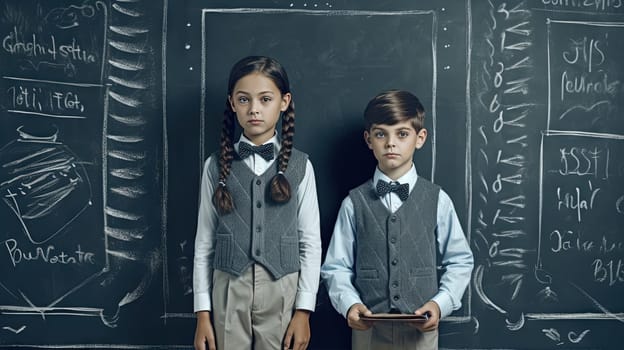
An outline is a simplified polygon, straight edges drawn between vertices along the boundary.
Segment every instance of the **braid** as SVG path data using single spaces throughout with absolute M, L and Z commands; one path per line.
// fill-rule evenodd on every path
M 213 202 L 220 214 L 225 214 L 231 212 L 234 207 L 232 196 L 226 186 L 227 179 L 230 173 L 233 156 L 233 146 L 232 139 L 235 125 L 233 121 L 234 117 L 228 101 L 226 99 L 226 107 L 224 113 L 223 124 L 221 134 L 219 165 L 219 182 L 213 196 Z
M 291 188 L 289 183 L 284 174 L 287 168 L 292 151 L 295 128 L 295 118 L 294 103 L 292 100 L 287 109 L 282 117 L 282 126 L 281 137 L 282 135 L 281 148 L 276 162 L 278 167 L 278 174 L 275 175 L 271 181 L 271 196 L 273 200 L 279 203 L 286 202 L 291 198 Z

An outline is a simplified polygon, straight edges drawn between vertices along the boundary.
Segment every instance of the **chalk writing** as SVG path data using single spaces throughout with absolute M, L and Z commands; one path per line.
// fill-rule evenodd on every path
M 621 8 L 623 4 L 622 0 L 540 0 L 545 5 L 551 5 L 558 8 L 573 8 L 594 10 L 609 11 L 609 10 Z
M 555 230 L 551 232 L 550 237 L 551 245 L 550 250 L 555 253 L 562 253 L 566 252 L 579 253 L 591 253 L 595 254 L 599 253 L 605 255 L 616 253 L 624 253 L 624 242 L 612 241 L 604 235 L 602 237 L 594 239 L 590 236 L 589 238 L 584 237 L 581 231 L 577 231 L 567 230 L 563 232 L 559 230 Z
M 51 116 L 62 116 L 72 112 L 79 114 L 85 112 L 85 105 L 81 102 L 80 93 L 69 90 L 61 91 L 57 88 L 42 87 L 19 85 L 9 86 L 7 90 L 9 101 L 9 110 L 13 112 L 36 112 L 49 114 Z M 74 115 L 73 118 L 84 118 L 80 115 Z
M 582 222 L 582 211 L 587 211 L 593 209 L 596 197 L 600 190 L 600 188 L 593 188 L 591 181 L 588 181 L 588 187 L 582 196 L 580 187 L 576 187 L 573 192 L 562 192 L 560 187 L 557 187 L 557 208 L 559 211 L 566 210 L 570 210 L 576 212 L 578 222 Z
M 580 147 L 564 147 L 559 149 L 561 164 L 559 170 L 559 174 L 563 176 L 573 175 L 584 176 L 592 176 L 597 178 L 606 179 L 609 177 L 609 166 L 610 152 L 609 148 L 601 148 L 595 147 L 591 149 L 582 146 Z
M 56 249 L 54 245 L 48 245 L 45 247 L 36 247 L 33 251 L 18 247 L 18 241 L 14 239 L 8 239 L 3 242 L 4 245 L 9 254 L 11 263 L 15 268 L 19 263 L 30 262 L 36 262 L 38 261 L 43 263 L 67 265 L 68 264 L 96 264 L 95 253 L 83 251 L 79 245 L 77 246 L 75 251 L 67 253 L 65 251 Z
M 581 40 L 576 40 L 570 37 L 570 48 L 562 53 L 562 57 L 567 64 L 573 65 L 578 64 L 585 68 L 587 72 L 591 72 L 600 66 L 605 62 L 605 53 L 602 48 L 606 43 L 606 38 L 595 39 L 584 36 Z
M 575 98 L 574 94 L 599 95 L 608 95 L 611 97 L 615 97 L 619 91 L 620 81 L 610 79 L 609 74 L 605 72 L 600 73 L 599 76 L 593 79 L 586 75 L 575 75 L 565 70 L 561 75 L 561 101 L 565 101 L 567 97 Z
M 15 26 L 12 31 L 4 36 L 2 43 L 3 50 L 11 55 L 20 56 L 28 58 L 35 58 L 48 59 L 52 61 L 63 58 L 88 64 L 99 64 L 99 57 L 97 52 L 90 51 L 81 47 L 76 38 L 72 38 L 67 43 L 59 43 L 54 35 L 43 37 L 36 33 L 21 33 Z
M 594 280 L 598 282 L 602 282 L 607 284 L 608 286 L 612 286 L 618 283 L 624 282 L 624 263 L 622 259 L 612 260 L 595 259 L 592 264 L 594 271 Z
M 574 129 L 595 132 L 617 132 L 624 131 L 617 121 L 619 113 L 619 102 L 622 90 L 622 74 L 617 68 L 622 55 L 614 48 L 621 45 L 620 33 L 624 24 L 616 22 L 610 23 L 550 20 L 547 22 L 551 36 L 557 36 L 557 40 L 549 42 L 551 99 L 549 103 L 549 129 L 566 130 Z

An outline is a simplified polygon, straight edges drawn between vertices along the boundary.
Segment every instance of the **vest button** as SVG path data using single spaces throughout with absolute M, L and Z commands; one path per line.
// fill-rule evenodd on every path
M 256 256 L 260 256 L 261 254 L 261 250 L 260 249 L 256 249 L 255 254 Z
M 391 264 L 393 265 L 397 265 L 398 263 L 398 259 L 393 259 L 395 260 L 392 260 Z
M 392 238 L 391 238 L 390 242 L 392 243 L 396 243 L 396 238 L 394 237 Z
M 395 295 L 394 297 L 393 295 L 393 300 L 396 301 L 397 301 L 401 298 L 400 297 L 399 295 Z
M 258 208 L 261 208 L 262 206 L 262 202 L 258 201 L 256 204 L 257 209 Z
M 256 226 L 256 232 L 261 232 L 262 231 L 262 227 L 260 226 Z
M 392 215 L 394 216 L 391 216 L 391 221 L 394 222 L 398 219 L 397 218 L 396 215 Z
M 392 287 L 394 288 L 398 288 L 399 284 L 397 281 L 395 281 L 392 283 Z
M 256 181 L 256 185 L 261 185 L 262 181 L 259 179 L 257 180 Z

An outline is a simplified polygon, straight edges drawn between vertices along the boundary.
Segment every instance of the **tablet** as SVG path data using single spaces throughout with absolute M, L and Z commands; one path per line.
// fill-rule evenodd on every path
M 409 322 L 424 322 L 428 320 L 428 315 L 400 314 L 379 313 L 368 316 L 361 315 L 360 318 L 361 320 L 370 321 L 391 321 L 398 322 L 396 321 Z

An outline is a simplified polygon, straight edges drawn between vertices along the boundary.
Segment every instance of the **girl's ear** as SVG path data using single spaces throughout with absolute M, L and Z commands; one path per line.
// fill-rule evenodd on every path
M 282 102 L 280 108 L 281 111 L 283 112 L 287 110 L 290 104 L 292 97 L 291 93 L 286 93 L 282 95 Z
M 228 101 L 230 105 L 230 107 L 232 110 L 232 112 L 236 113 L 235 107 L 232 100 L 231 95 L 228 95 Z

